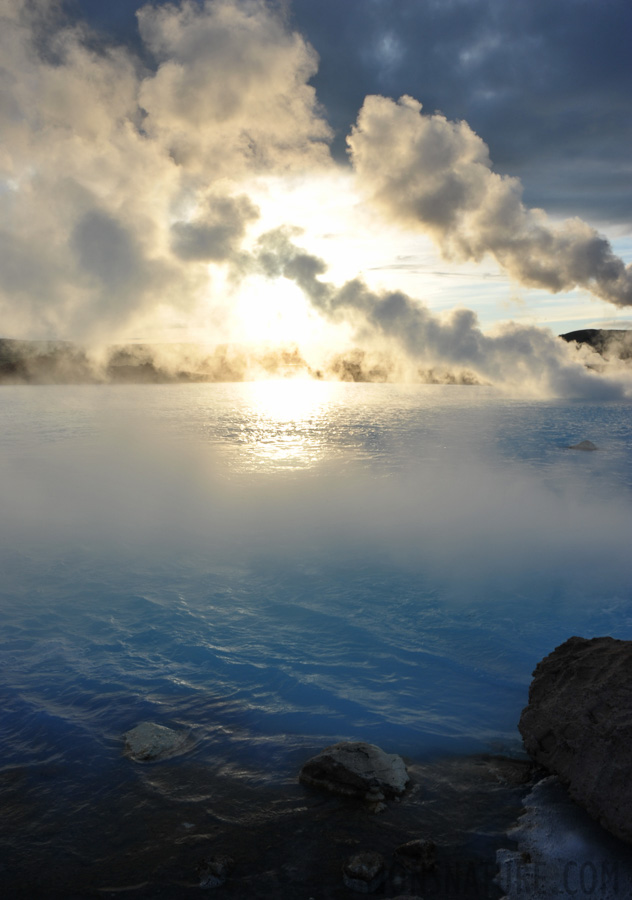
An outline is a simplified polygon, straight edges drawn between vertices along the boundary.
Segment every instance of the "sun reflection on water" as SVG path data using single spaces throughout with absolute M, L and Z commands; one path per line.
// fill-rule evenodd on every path
M 256 468 L 281 469 L 304 469 L 316 464 L 323 457 L 330 410 L 339 394 L 340 385 L 299 378 L 261 381 L 244 385 L 244 399 L 248 412 L 241 427 L 240 449 L 248 456 L 248 463 Z

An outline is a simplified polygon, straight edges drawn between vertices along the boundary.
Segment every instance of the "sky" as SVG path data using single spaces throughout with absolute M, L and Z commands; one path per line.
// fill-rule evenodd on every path
M 116 0 L 0 0 L 0 336 L 109 342 L 121 340 L 296 343 L 331 347 L 379 343 L 397 346 L 407 359 L 464 363 L 492 379 L 493 365 L 478 366 L 500 334 L 505 347 L 549 340 L 542 335 L 589 327 L 632 328 L 631 56 L 632 8 L 625 0 L 520 0 L 511 4 L 497 0 L 186 0 L 169 3 Z

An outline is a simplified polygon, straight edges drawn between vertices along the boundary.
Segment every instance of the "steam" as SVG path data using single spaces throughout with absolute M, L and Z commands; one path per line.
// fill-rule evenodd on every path
M 632 306 L 632 269 L 614 254 L 608 241 L 577 217 L 555 226 L 541 209 L 527 209 L 522 202 L 522 185 L 518 179 L 493 173 L 487 146 L 466 122 L 449 122 L 442 114 L 423 115 L 421 103 L 406 95 L 396 102 L 381 96 L 367 96 L 348 141 L 351 157 L 360 185 L 378 208 L 391 220 L 423 230 L 433 238 L 447 258 L 479 261 L 489 252 L 512 277 L 524 285 L 560 292 L 582 287 L 601 299 L 619 306 Z
M 434 380 L 420 377 L 421 372 L 448 367 L 461 372 L 460 376 L 442 379 L 473 383 L 479 380 L 522 394 L 609 399 L 623 396 L 632 386 L 629 371 L 606 379 L 587 369 L 584 363 L 598 360 L 596 354 L 586 348 L 579 352 L 563 343 L 548 330 L 511 323 L 503 325 L 493 335 L 481 332 L 475 312 L 467 309 L 457 309 L 444 317 L 437 316 L 426 306 L 400 291 L 378 292 L 371 290 L 360 278 L 353 279 L 339 288 L 319 279 L 326 271 L 326 263 L 294 245 L 292 232 L 279 228 L 260 237 L 258 261 L 264 272 L 271 277 L 283 276 L 296 282 L 319 311 L 333 321 L 353 321 L 360 340 L 377 342 L 380 346 L 390 348 L 393 356 L 406 358 L 410 380 Z
M 141 38 L 154 70 L 148 70 L 127 48 L 103 46 L 85 27 L 68 25 L 56 0 L 0 2 L 0 88 L 9 99 L 0 109 L 0 306 L 4 335 L 22 338 L 60 337 L 100 343 L 151 325 L 174 327 L 208 317 L 209 296 L 220 310 L 223 301 L 208 263 L 220 264 L 233 257 L 258 212 L 242 183 L 255 175 L 312 170 L 327 164 L 329 129 L 317 106 L 314 89 L 307 83 L 316 70 L 316 53 L 262 0 L 211 0 L 143 7 L 138 14 Z
M 235 478 L 234 442 L 217 423 L 216 444 L 200 437 L 203 413 L 192 412 L 193 425 L 183 442 L 180 419 L 170 427 L 155 407 L 144 408 L 137 392 L 121 393 L 111 407 L 83 392 L 55 395 L 60 404 L 82 411 L 79 420 L 93 427 L 100 441 L 86 440 L 81 428 L 38 447 L 34 437 L 41 419 L 16 424 L 9 436 L 10 449 L 0 461 L 0 496 L 5 514 L 0 520 L 2 556 L 12 566 L 28 546 L 35 567 L 41 563 L 40 551 L 58 561 L 74 553 L 109 551 L 137 560 L 143 553 L 163 554 L 169 568 L 197 553 L 205 566 L 261 567 L 262 560 L 278 563 L 281 572 L 310 565 L 347 568 L 351 561 L 362 566 L 382 563 L 417 573 L 422 582 L 430 575 L 471 597 L 480 589 L 480 597 L 496 596 L 499 583 L 505 583 L 510 596 L 533 579 L 547 597 L 560 581 L 568 585 L 575 614 L 577 595 L 585 591 L 592 612 L 595 601 L 588 584 L 601 596 L 625 590 L 630 578 L 629 538 L 632 514 L 628 495 L 615 489 L 609 469 L 614 459 L 608 452 L 579 460 L 560 449 L 573 435 L 554 430 L 553 449 L 558 448 L 544 478 L 541 470 L 496 455 L 495 419 L 479 409 L 469 413 L 446 410 L 441 431 L 420 444 L 423 465 L 409 459 L 387 479 L 366 470 L 360 457 L 324 460 L 311 474 L 259 473 L 251 453 L 259 444 L 260 417 L 256 411 L 239 437 L 239 458 L 247 470 Z M 284 446 L 289 432 L 270 419 L 269 441 Z M 524 439 L 536 456 L 541 453 L 542 434 L 525 429 Z M 32 401 L 35 410 L 51 405 L 40 393 Z M 230 395 L 238 404 L 249 396 L 235 387 Z M 228 440 L 229 454 L 219 455 L 224 440 Z M 435 440 L 445 449 L 435 460 Z
M 237 197 L 223 196 L 210 196 L 193 220 L 176 222 L 172 227 L 171 249 L 180 259 L 214 262 L 222 262 L 232 257 L 238 250 L 245 235 L 248 224 L 259 217 L 259 211 L 246 195 Z
M 345 354 L 301 361 L 302 371 L 315 377 L 361 380 L 418 380 L 492 383 L 525 393 L 616 397 L 626 390 L 626 374 L 601 379 L 582 364 L 596 359 L 589 349 L 566 348 L 547 331 L 513 324 L 484 335 L 473 311 L 460 309 L 443 318 L 400 291 L 374 291 L 358 277 L 338 286 L 326 280 L 327 263 L 293 243 L 298 232 L 286 222 L 254 239 L 268 224 L 253 197 L 256 179 L 308 176 L 334 168 L 327 145 L 331 134 L 310 82 L 318 66 L 315 52 L 267 0 L 207 0 L 144 6 L 138 14 L 143 60 L 124 47 L 104 46 L 85 26 L 68 24 L 57 0 L 0 0 L 0 85 L 9 100 L 0 109 L 0 309 L 4 337 L 69 339 L 101 347 L 152 331 L 202 328 L 219 351 L 200 360 L 193 351 L 153 351 L 139 364 L 182 380 L 256 377 L 257 372 L 281 372 L 288 367 L 282 348 L 274 363 L 220 347 L 231 339 L 231 287 L 252 275 L 293 280 L 325 320 L 354 328 L 357 347 Z M 632 303 L 632 273 L 593 228 L 577 219 L 553 226 L 542 211 L 524 208 L 519 180 L 493 173 L 486 145 L 465 122 L 450 123 L 441 115 L 424 116 L 417 100 L 367 97 L 349 141 L 356 182 L 389 220 L 429 232 L 448 257 L 479 260 L 489 252 L 518 281 L 555 292 L 579 286 L 621 307 Z M 78 362 L 97 381 L 112 367 L 122 380 L 126 364 L 115 357 Z

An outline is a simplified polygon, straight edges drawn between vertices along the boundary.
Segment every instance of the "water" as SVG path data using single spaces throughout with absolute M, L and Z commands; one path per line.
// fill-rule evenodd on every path
M 85 896 L 124 889 L 140 896 L 183 896 L 196 885 L 193 861 L 202 835 L 214 846 L 236 829 L 303 816 L 307 800 L 295 777 L 304 759 L 335 739 L 364 739 L 403 755 L 421 772 L 432 760 L 466 754 L 521 752 L 517 723 L 536 661 L 572 634 L 632 637 L 632 468 L 630 403 L 511 401 L 481 387 L 360 385 L 284 382 L 243 385 L 3 388 L 0 394 L 1 604 L 0 682 L 2 694 L 0 786 L 4 812 L 0 883 L 13 896 Z M 194 744 L 188 756 L 152 766 L 137 766 L 122 756 L 122 733 L 146 719 L 190 732 Z M 305 873 L 286 892 L 261 876 L 233 896 L 348 896 L 314 892 Z M 566 449 L 584 438 L 601 448 L 589 454 Z

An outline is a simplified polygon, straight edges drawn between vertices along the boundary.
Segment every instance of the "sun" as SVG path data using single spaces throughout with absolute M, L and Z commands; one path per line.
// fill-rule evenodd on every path
M 339 330 L 316 312 L 296 283 L 282 278 L 271 280 L 261 276 L 252 276 L 244 281 L 233 299 L 231 317 L 231 327 L 236 341 L 247 344 L 263 344 L 281 347 L 293 345 L 306 349 L 325 346 L 335 338 L 336 342 L 340 339 Z

